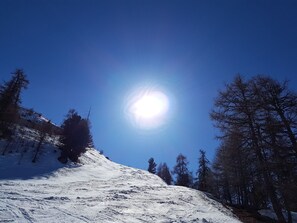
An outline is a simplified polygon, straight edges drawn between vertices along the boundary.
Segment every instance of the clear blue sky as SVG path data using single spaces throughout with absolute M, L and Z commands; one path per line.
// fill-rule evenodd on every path
M 279 80 L 289 79 L 291 88 L 297 90 L 297 1 L 226 0 L 184 1 L 111 0 L 107 1 L 75 0 L 1 0 L 0 5 L 0 80 L 9 80 L 11 72 L 18 68 L 23 68 L 30 81 L 29 87 L 23 94 L 23 106 L 35 109 L 59 125 L 69 109 L 74 107 L 82 116 L 87 116 L 88 110 L 92 106 L 91 117 L 93 138 L 98 149 L 103 149 L 105 154 L 116 162 L 135 167 L 146 169 L 148 159 L 153 156 L 157 163 L 166 162 L 172 167 L 178 154 L 182 153 L 188 157 L 191 170 L 196 171 L 199 148 L 206 150 L 209 160 L 213 158 L 218 142 L 214 139 L 216 132 L 209 117 L 209 113 L 218 90 L 223 88 L 238 72 L 248 77 L 258 74 L 267 74 Z M 148 132 L 135 128 L 125 117 L 124 110 L 126 97 L 133 89 L 144 83 L 161 87 L 169 96 L 171 103 L 170 118 L 162 128 Z

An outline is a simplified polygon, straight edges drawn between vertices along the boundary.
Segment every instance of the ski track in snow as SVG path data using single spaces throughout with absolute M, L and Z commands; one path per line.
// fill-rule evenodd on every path
M 47 171 L 41 171 L 41 175 L 33 175 L 37 164 L 33 164 L 24 156 L 21 164 L 11 164 L 16 155 L 1 156 L 0 161 L 0 222 L 72 222 L 133 223 L 145 222 L 152 223 L 239 223 L 230 211 L 217 202 L 209 198 L 202 192 L 184 187 L 168 186 L 157 176 L 142 170 L 135 169 L 111 162 L 95 150 L 89 149 L 81 158 L 81 164 L 62 166 L 50 152 L 43 153 L 43 157 L 39 161 L 40 168 L 49 169 L 49 173 L 43 174 Z M 17 171 L 29 171 L 32 170 L 32 176 L 24 179 L 7 179 L 1 175 L 5 170 L 13 173 Z M 57 167 L 53 172 L 53 165 Z

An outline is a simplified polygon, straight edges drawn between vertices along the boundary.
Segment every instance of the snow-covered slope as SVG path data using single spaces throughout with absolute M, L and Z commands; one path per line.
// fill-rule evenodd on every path
M 26 120 L 27 121 L 38 124 L 39 123 L 45 123 L 49 121 L 47 118 L 43 117 L 41 113 L 38 113 L 36 112 L 32 109 L 27 109 L 23 107 L 20 107 L 19 109 L 19 113 L 21 118 Z
M 20 154 L 15 153 L 0 157 L 0 222 L 89 222 L 116 223 L 125 222 L 129 223 L 140 222 L 182 222 L 186 223 L 195 222 L 211 222 L 224 223 L 239 222 L 231 213 L 219 203 L 209 198 L 201 192 L 183 187 L 173 186 L 168 186 L 158 177 L 145 171 L 127 167 L 110 161 L 93 149 L 89 149 L 81 158 L 81 164 L 63 166 L 56 159 L 55 150 L 53 146 L 44 152 L 37 163 L 30 162 L 31 157 L 23 157 L 21 164 L 17 161 Z

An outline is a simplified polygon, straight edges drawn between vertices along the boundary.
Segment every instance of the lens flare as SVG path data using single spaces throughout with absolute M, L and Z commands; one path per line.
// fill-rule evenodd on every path
M 169 100 L 166 94 L 160 90 L 156 89 L 146 88 L 141 88 L 132 93 L 128 98 L 127 103 L 126 112 L 129 118 L 135 126 L 144 129 L 149 129 L 156 128 L 164 124 L 166 119 L 166 115 L 169 109 Z

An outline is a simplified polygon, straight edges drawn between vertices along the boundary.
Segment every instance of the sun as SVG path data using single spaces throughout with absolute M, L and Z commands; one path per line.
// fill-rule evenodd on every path
M 133 122 L 136 126 L 145 129 L 150 129 L 158 127 L 164 124 L 169 108 L 169 100 L 167 95 L 163 91 L 154 89 L 147 88 L 143 88 L 139 89 L 132 94 L 130 96 L 128 100 L 128 116 Z
M 152 92 L 147 95 L 145 95 L 140 98 L 135 102 L 133 106 L 134 108 L 134 114 L 139 117 L 146 119 L 150 119 L 155 118 L 162 115 L 166 113 L 168 109 L 168 100 L 166 96 L 163 93 L 159 92 Z

